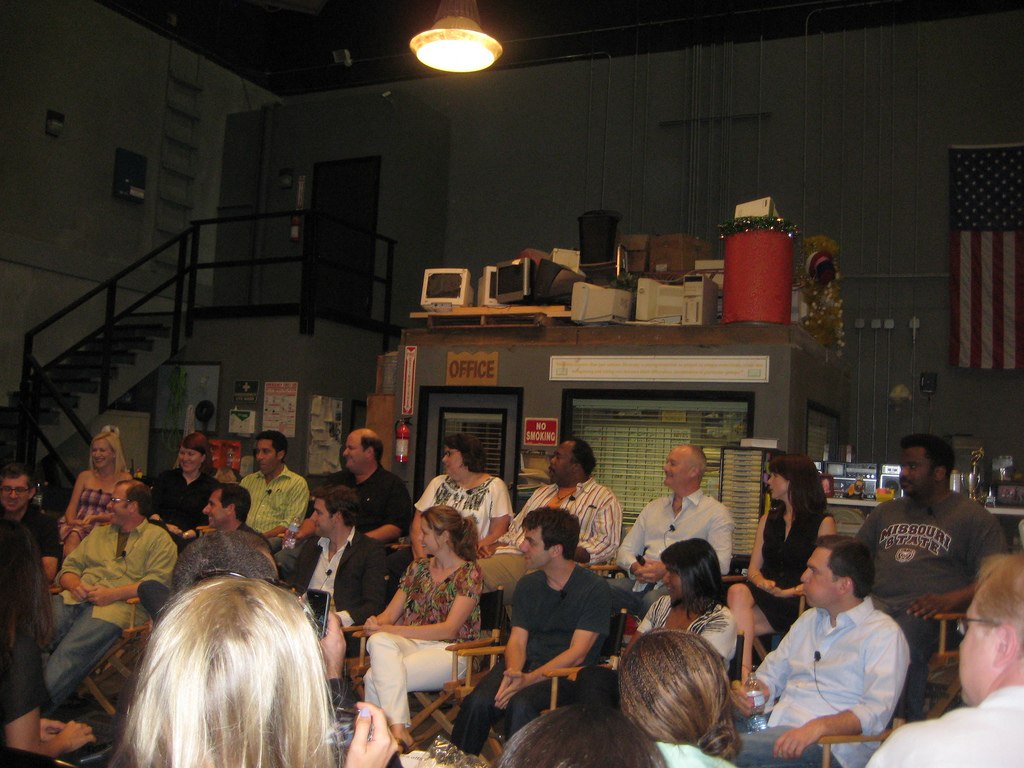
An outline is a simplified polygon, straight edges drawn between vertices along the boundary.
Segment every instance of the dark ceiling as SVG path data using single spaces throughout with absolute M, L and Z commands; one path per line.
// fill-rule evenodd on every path
M 496 68 L 521 67 L 578 57 L 631 55 L 686 48 L 697 43 L 739 42 L 854 29 L 995 12 L 1022 7 L 1022 0 L 835 0 L 827 1 L 785 0 L 478 0 L 483 30 L 500 40 L 505 51 Z M 96 0 L 124 16 L 182 44 L 280 96 L 441 75 L 421 65 L 407 47 L 410 37 L 432 25 L 439 0 L 324 0 L 317 16 L 250 0 Z M 352 64 L 335 63 L 334 52 L 349 51 Z M 316 6 L 318 0 L 278 0 L 282 6 L 296 1 Z

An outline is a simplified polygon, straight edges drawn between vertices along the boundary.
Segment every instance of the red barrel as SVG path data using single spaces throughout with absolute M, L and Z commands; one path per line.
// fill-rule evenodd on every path
M 789 324 L 791 320 L 793 269 L 793 241 L 788 234 L 775 230 L 751 230 L 726 236 L 723 299 L 723 323 L 752 321 Z

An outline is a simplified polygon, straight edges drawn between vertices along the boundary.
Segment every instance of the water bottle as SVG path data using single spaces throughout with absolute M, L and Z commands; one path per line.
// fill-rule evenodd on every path
M 755 671 L 751 670 L 744 684 L 744 691 L 751 705 L 752 711 L 747 723 L 747 732 L 752 733 L 767 729 L 767 720 L 764 714 L 765 706 L 765 696 L 756 677 Z
M 282 547 L 284 549 L 295 549 L 297 538 L 297 533 L 299 528 L 299 524 L 293 521 L 288 527 L 283 540 Z

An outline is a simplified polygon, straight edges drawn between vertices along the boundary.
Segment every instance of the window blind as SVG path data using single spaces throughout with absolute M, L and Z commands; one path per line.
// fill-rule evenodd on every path
M 590 443 L 598 460 L 594 477 L 615 492 L 623 508 L 625 530 L 629 528 L 645 505 L 653 499 L 665 495 L 663 464 L 671 448 L 684 443 L 697 445 L 704 449 L 708 462 L 701 489 L 717 499 L 719 494 L 720 448 L 747 435 L 750 407 L 748 401 L 708 400 L 641 400 L 613 397 L 570 397 L 571 432 Z

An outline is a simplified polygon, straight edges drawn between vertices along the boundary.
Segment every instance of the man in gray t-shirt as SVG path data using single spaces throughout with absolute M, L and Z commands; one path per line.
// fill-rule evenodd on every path
M 975 502 L 948 489 L 948 480 L 955 459 L 950 445 L 937 436 L 917 433 L 901 439 L 901 465 L 900 482 L 904 497 L 879 505 L 867 518 L 857 536 L 872 550 L 876 572 L 873 597 L 876 607 L 889 613 L 905 633 L 911 653 L 905 696 L 906 715 L 909 720 L 923 719 L 929 659 L 938 647 L 938 622 L 928 620 L 937 613 L 963 610 L 973 597 L 978 570 L 984 557 L 1006 551 L 1005 540 L 996 518 Z

